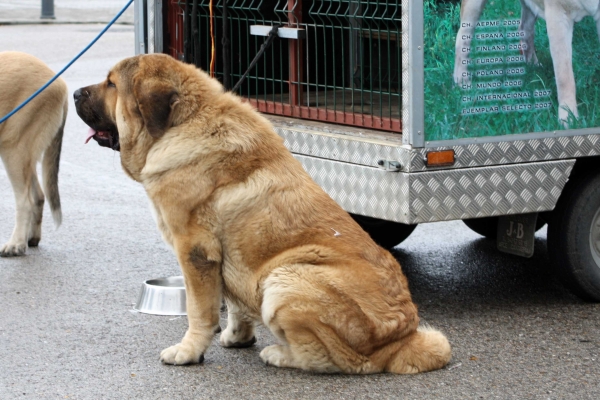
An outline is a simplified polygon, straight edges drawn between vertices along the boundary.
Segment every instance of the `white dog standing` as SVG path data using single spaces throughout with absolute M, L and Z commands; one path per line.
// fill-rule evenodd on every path
M 521 38 L 522 51 L 526 61 L 530 63 L 538 63 L 534 46 L 534 25 L 538 17 L 544 18 L 546 22 L 557 87 L 559 110 L 558 118 L 562 121 L 567 121 L 570 112 L 578 118 L 575 81 L 572 64 L 572 44 L 574 23 L 579 21 L 586 16 L 593 16 L 600 38 L 600 0 L 520 0 L 522 8 L 521 20 L 519 30 L 524 34 Z M 467 74 L 469 53 L 463 49 L 469 49 L 476 25 L 486 4 L 487 0 L 462 0 L 460 13 L 461 23 L 456 38 L 454 77 L 455 83 L 460 84 L 470 83 L 470 78 Z
M 66 83 L 59 78 L 26 106 L 0 125 L 0 155 L 14 191 L 16 206 L 16 223 L 11 237 L 7 243 L 0 247 L 0 257 L 20 256 L 25 254 L 27 247 L 37 246 L 41 238 L 41 227 L 43 208 L 46 196 L 49 202 L 55 224 L 60 225 L 62 217 L 58 185 L 58 173 L 63 134 L 68 107 L 68 92 Z M 40 60 L 28 54 L 17 52 L 0 52 L 0 118 L 5 116 L 53 77 L 54 73 Z M 42 158 L 43 192 L 39 183 L 36 171 L 36 164 Z

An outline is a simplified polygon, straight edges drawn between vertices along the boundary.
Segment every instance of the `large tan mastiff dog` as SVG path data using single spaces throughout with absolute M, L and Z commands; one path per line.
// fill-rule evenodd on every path
M 68 107 L 68 91 L 65 82 L 59 78 L 27 105 L 0 125 L 0 155 L 13 188 L 16 205 L 16 223 L 11 237 L 7 243 L 0 247 L 0 257 L 18 256 L 24 255 L 28 246 L 37 246 L 41 238 L 41 225 L 45 195 L 47 196 L 56 226 L 60 225 L 62 217 L 58 185 L 58 175 L 63 133 Z M 54 73 L 40 60 L 30 55 L 18 52 L 0 52 L 0 117 L 4 117 L 53 77 Z M 43 153 L 42 168 L 44 192 L 40 187 L 36 171 L 36 165 Z
M 557 87 L 559 110 L 558 118 L 562 121 L 567 121 L 570 113 L 578 118 L 575 81 L 572 64 L 572 44 L 574 23 L 579 21 L 586 16 L 592 16 L 595 20 L 600 38 L 600 0 L 520 0 L 522 8 L 521 19 L 519 30 L 523 35 L 520 40 L 523 53 L 527 62 L 532 63 L 538 62 L 534 46 L 534 27 L 536 19 L 540 17 L 546 20 L 551 53 Z M 469 53 L 463 49 L 469 49 L 476 25 L 486 4 L 487 0 L 462 0 L 460 13 L 461 23 L 456 38 L 454 81 L 460 85 L 470 82 L 467 62 Z
M 201 361 L 218 327 L 221 298 L 225 297 L 228 309 L 228 325 L 219 338 L 222 346 L 242 347 L 254 344 L 254 323 L 262 321 L 281 342 L 263 349 L 260 355 L 266 364 L 323 372 L 339 372 L 361 374 L 381 372 L 414 373 L 441 368 L 448 363 L 451 353 L 449 344 L 443 334 L 431 328 L 420 327 L 416 306 L 412 303 L 406 279 L 394 257 L 375 243 L 309 176 L 286 148 L 267 120 L 233 94 L 224 92 L 220 83 L 199 70 L 165 55 L 144 55 L 123 60 L 110 71 L 106 81 L 77 90 L 74 95 L 78 114 L 92 129 L 91 134 L 99 144 L 120 150 L 122 166 L 129 176 L 143 185 L 154 207 L 157 223 L 165 241 L 173 247 L 185 279 L 189 328 L 181 342 L 162 351 L 161 360 L 169 364 L 187 364 Z

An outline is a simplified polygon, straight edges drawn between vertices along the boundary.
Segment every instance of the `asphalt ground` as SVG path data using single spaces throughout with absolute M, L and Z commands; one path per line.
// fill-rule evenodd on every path
M 127 0 L 54 0 L 54 19 L 41 19 L 41 5 L 43 0 L 0 0 L 0 25 L 7 24 L 50 24 L 57 23 L 61 24 L 70 23 L 104 23 L 108 22 L 127 4 Z M 134 20 L 133 4 L 123 14 L 116 23 L 120 24 L 132 24 Z
M 600 304 L 588 304 L 571 295 L 550 274 L 545 228 L 537 234 L 533 259 L 524 259 L 496 252 L 495 244 L 481 238 L 458 221 L 422 225 L 394 251 L 409 281 L 422 320 L 445 332 L 453 348 L 453 360 L 444 370 L 412 376 L 384 374 L 368 376 L 323 375 L 264 366 L 258 353 L 276 340 L 264 327 L 258 327 L 256 345 L 248 349 L 223 349 L 215 338 L 203 364 L 184 367 L 161 365 L 159 351 L 179 341 L 187 328 L 187 317 L 160 317 L 131 311 L 143 280 L 181 274 L 174 256 L 162 241 L 152 219 L 143 188 L 126 177 L 120 166 L 119 154 L 84 141 L 87 130 L 71 106 L 66 126 L 61 164 L 60 187 L 63 209 L 63 225 L 55 231 L 46 205 L 42 240 L 38 249 L 29 249 L 26 257 L 0 259 L 0 399 L 231 399 L 354 399 L 385 398 L 422 399 L 600 399 Z M 0 25 L 0 50 L 20 50 L 34 54 L 58 71 L 103 28 L 99 25 L 52 25 Z M 100 81 L 117 61 L 134 53 L 133 26 L 115 26 L 63 76 L 71 90 Z M 14 224 L 14 201 L 8 178 L 0 163 L 0 242 L 8 240 Z

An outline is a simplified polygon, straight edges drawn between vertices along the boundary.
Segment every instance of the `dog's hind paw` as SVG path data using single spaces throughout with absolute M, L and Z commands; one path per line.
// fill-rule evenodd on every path
M 282 345 L 272 345 L 268 346 L 261 351 L 260 356 L 263 361 L 266 365 L 271 365 L 279 367 L 292 367 L 292 361 L 287 347 Z
M 202 352 L 198 353 L 195 349 L 190 346 L 180 343 L 165 349 L 161 352 L 160 359 L 164 364 L 181 365 L 201 363 L 204 361 L 204 356 Z
M 9 242 L 0 248 L 0 257 L 8 257 L 21 256 L 25 255 L 27 247 L 26 243 L 22 243 L 14 244 Z

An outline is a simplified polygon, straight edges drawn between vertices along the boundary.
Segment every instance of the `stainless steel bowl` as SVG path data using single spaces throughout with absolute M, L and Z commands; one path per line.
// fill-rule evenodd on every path
M 158 315 L 186 315 L 186 295 L 183 276 L 174 276 L 148 280 L 143 283 L 137 302 L 134 309 L 143 313 Z

